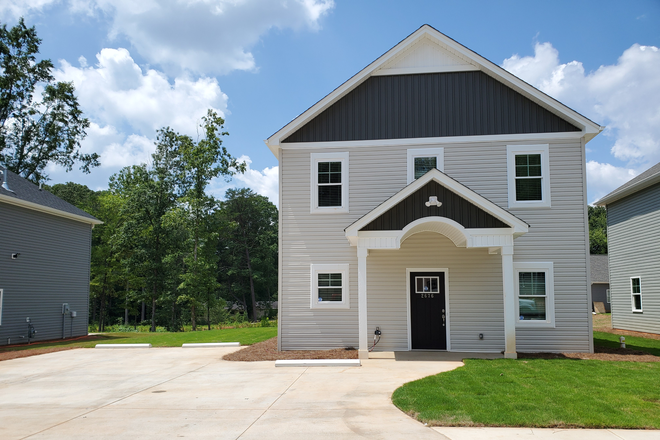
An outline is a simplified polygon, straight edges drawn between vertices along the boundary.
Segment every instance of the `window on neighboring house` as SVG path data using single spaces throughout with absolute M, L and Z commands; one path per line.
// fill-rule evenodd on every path
M 609 305 L 611 302 L 611 298 L 610 289 L 606 289 L 606 300 Z
M 348 212 L 348 153 L 312 153 L 311 158 L 312 185 L 311 196 L 311 213 L 319 213 Z
M 630 280 L 631 284 L 632 306 L 632 312 L 642 312 L 642 298 L 641 281 L 641 277 L 632 277 Z
M 311 300 L 310 304 L 311 308 L 350 308 L 348 289 L 348 264 L 313 264 L 311 267 Z
M 432 169 L 444 170 L 444 148 L 425 148 L 421 149 L 407 149 L 407 182 L 410 183 L 422 176 Z
M 530 263 L 516 262 L 514 265 L 516 280 L 516 286 L 518 326 L 554 326 L 554 293 L 553 270 L 553 263 Z
M 550 201 L 549 154 L 548 145 L 538 145 L 534 146 L 507 146 L 509 208 L 533 207 L 551 207 Z

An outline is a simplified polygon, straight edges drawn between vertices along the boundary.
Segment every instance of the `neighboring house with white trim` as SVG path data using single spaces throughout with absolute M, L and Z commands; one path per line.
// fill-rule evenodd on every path
M 88 335 L 91 244 L 92 228 L 101 221 L 6 169 L 0 168 L 0 289 L 0 345 L 28 343 L 28 317 L 37 333 L 30 339 L 39 341 Z
M 465 352 L 500 352 L 513 359 L 520 352 L 593 351 L 586 191 L 585 144 L 603 128 L 426 24 L 267 139 L 266 144 L 279 160 L 279 346 L 280 350 L 357 347 L 361 358 L 367 357 L 376 327 L 383 333 L 375 351 L 442 350 Z
M 660 334 L 660 162 L 596 202 L 600 206 L 605 206 L 607 210 L 607 230 L 612 323 L 612 328 Z
M 593 303 L 602 302 L 606 312 L 611 312 L 611 301 L 609 281 L 608 256 L 607 254 L 591 254 L 590 257 L 591 291 Z

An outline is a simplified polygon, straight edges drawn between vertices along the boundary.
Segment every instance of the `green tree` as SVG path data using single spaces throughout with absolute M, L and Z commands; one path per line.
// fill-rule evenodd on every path
M 217 255 L 215 251 L 218 234 L 211 226 L 213 212 L 216 205 L 214 198 L 206 194 L 206 189 L 212 179 L 222 175 L 226 177 L 245 170 L 245 164 L 236 161 L 222 144 L 221 136 L 229 134 L 223 130 L 224 120 L 213 111 L 209 110 L 200 127 L 204 133 L 200 141 L 194 141 L 191 137 L 173 133 L 170 129 L 165 129 L 169 136 L 176 140 L 180 159 L 180 184 L 183 195 L 180 199 L 181 209 L 190 238 L 189 253 L 184 259 L 185 268 L 180 286 L 181 293 L 180 300 L 190 304 L 192 329 L 196 331 L 196 312 L 203 298 L 207 298 L 207 313 L 211 295 L 218 287 L 216 270 L 217 264 Z
M 221 243 L 223 253 L 228 256 L 232 267 L 227 275 L 235 275 L 239 278 L 246 279 L 249 286 L 250 300 L 250 316 L 253 321 L 257 321 L 257 301 L 258 295 L 262 300 L 271 301 L 273 293 L 277 291 L 277 262 L 278 216 L 277 209 L 266 197 L 256 194 L 247 188 L 241 189 L 231 189 L 226 192 L 226 199 L 222 204 L 222 215 L 230 224 L 229 234 L 231 238 Z M 262 291 L 260 295 L 256 294 L 258 290 Z
M 0 163 L 12 171 L 37 184 L 48 179 L 45 169 L 51 163 L 61 165 L 69 172 L 77 161 L 84 172 L 89 173 L 91 168 L 99 165 L 99 155 L 81 153 L 80 142 L 85 136 L 89 122 L 83 115 L 74 92 L 73 83 L 56 82 L 52 74 L 53 64 L 49 59 L 37 61 L 40 42 L 34 27 L 28 28 L 21 17 L 18 24 L 10 29 L 4 24 L 0 26 Z M 43 90 L 40 97 L 35 96 L 38 90 Z
M 590 243 L 590 254 L 607 254 L 608 250 L 607 243 L 607 213 L 605 207 L 596 207 L 588 206 L 589 233 Z
M 115 242 L 121 250 L 125 267 L 136 277 L 144 280 L 148 297 L 151 303 L 151 332 L 156 330 L 156 301 L 166 293 L 166 288 L 176 266 L 176 260 L 170 257 L 176 252 L 181 240 L 180 231 L 167 219 L 176 205 L 178 188 L 176 173 L 180 166 L 176 138 L 172 132 L 160 130 L 157 139 L 157 150 L 152 156 L 152 164 L 150 168 L 144 164 L 125 168 L 110 178 L 110 190 L 124 200 L 121 209 L 123 222 L 115 237 Z

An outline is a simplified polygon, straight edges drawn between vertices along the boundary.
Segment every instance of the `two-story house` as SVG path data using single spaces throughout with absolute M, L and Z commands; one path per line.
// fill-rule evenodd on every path
M 463 352 L 500 352 L 513 359 L 517 352 L 592 351 L 591 302 L 588 259 L 589 248 L 586 203 L 585 144 L 603 128 L 426 24 L 266 140 L 267 145 L 279 161 L 280 252 L 279 277 L 279 350 L 357 347 L 361 358 L 368 357 L 368 351 L 445 350 Z M 372 338 L 377 328 L 382 335 L 374 349 Z

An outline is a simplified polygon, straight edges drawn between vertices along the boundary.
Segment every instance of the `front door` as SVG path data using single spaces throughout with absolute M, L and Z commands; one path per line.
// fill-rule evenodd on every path
M 412 349 L 446 350 L 446 327 L 445 286 L 445 272 L 410 272 L 410 292 L 411 334 Z

